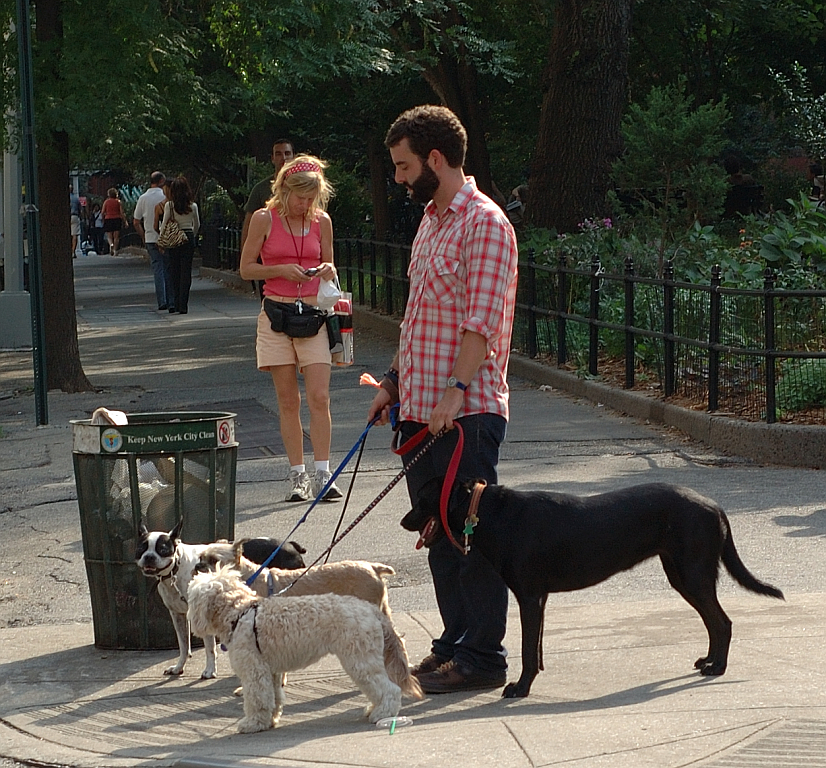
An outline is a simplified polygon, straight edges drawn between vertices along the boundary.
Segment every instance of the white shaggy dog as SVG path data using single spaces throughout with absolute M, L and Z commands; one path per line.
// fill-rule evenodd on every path
M 285 705 L 281 674 L 309 666 L 328 654 L 337 656 L 344 669 L 371 702 L 365 713 L 372 723 L 399 714 L 402 692 L 414 698 L 422 698 L 421 687 L 409 673 L 407 654 L 389 619 L 374 606 L 358 598 L 329 594 L 305 596 L 286 600 L 263 599 L 245 585 L 238 572 L 220 566 L 216 573 L 199 573 L 193 578 L 188 591 L 188 618 L 195 633 L 216 635 L 227 649 L 232 667 L 241 680 L 244 693 L 244 715 L 237 728 L 243 733 L 266 730 L 277 724 Z M 385 668 L 385 644 L 394 648 L 394 661 Z
M 331 593 L 353 596 L 374 604 L 389 618 L 391 614 L 384 577 L 395 575 L 394 569 L 388 565 L 363 561 L 337 561 L 310 568 L 305 574 L 303 570 L 286 570 L 278 567 L 263 569 L 251 586 L 261 596 L 276 595 L 289 586 L 280 596 L 289 597 L 312 594 Z M 246 580 L 256 572 L 260 566 L 243 556 L 245 540 L 240 540 L 232 543 L 218 542 L 207 545 L 199 555 L 200 563 L 213 570 L 220 565 L 231 565 Z

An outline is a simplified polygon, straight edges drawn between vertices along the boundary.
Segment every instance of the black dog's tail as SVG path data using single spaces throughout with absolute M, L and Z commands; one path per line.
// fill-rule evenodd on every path
M 748 569 L 740 558 L 733 541 L 730 527 L 726 519 L 725 524 L 726 531 L 723 544 L 722 561 L 730 575 L 743 587 L 753 592 L 785 600 L 781 590 L 756 578 Z

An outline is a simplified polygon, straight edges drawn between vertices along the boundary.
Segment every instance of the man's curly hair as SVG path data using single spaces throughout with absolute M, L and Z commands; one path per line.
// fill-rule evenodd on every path
M 395 147 L 406 138 L 413 153 L 425 161 L 432 150 L 438 150 L 446 159 L 450 167 L 454 168 L 463 166 L 467 145 L 467 133 L 457 116 L 446 107 L 433 105 L 422 105 L 407 110 L 396 119 L 388 131 L 384 144 L 389 148 Z

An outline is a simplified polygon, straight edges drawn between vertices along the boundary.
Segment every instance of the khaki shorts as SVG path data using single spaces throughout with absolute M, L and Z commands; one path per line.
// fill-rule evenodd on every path
M 70 232 L 71 236 L 79 236 L 81 233 L 81 221 L 79 215 L 71 215 L 70 220 Z
M 326 325 L 323 324 L 317 336 L 305 338 L 292 338 L 283 333 L 275 332 L 271 329 L 270 322 L 262 307 L 258 317 L 256 347 L 258 369 L 264 371 L 273 366 L 284 365 L 297 365 L 300 372 L 307 365 L 322 363 L 331 366 L 331 355 Z M 276 296 L 276 300 L 291 301 Z

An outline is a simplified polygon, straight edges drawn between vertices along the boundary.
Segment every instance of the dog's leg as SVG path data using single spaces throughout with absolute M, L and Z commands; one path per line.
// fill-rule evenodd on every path
M 732 623 L 717 599 L 716 590 L 716 565 L 699 568 L 696 564 L 689 569 L 681 569 L 669 558 L 661 555 L 661 561 L 670 584 L 699 614 L 706 628 L 709 639 L 708 656 L 698 658 L 693 665 L 702 675 L 717 676 L 725 674 L 732 632 Z
M 170 611 L 170 614 L 176 634 L 179 648 L 179 657 L 177 663 L 163 670 L 165 675 L 182 675 L 187 661 L 191 654 L 189 626 L 185 614 L 182 614 Z
M 369 699 L 370 705 L 365 708 L 365 714 L 371 723 L 375 723 L 384 718 L 397 716 L 401 706 L 401 688 L 389 679 L 384 666 L 382 649 L 380 643 L 369 643 L 367 637 L 363 637 L 350 649 L 350 653 L 337 655 L 342 666 L 362 693 Z
M 245 648 L 233 653 L 231 648 L 231 665 L 241 679 L 243 694 L 244 717 L 238 723 L 238 733 L 251 733 L 267 730 L 273 727 L 277 721 L 274 717 L 276 709 L 276 696 L 273 683 L 273 674 L 256 650 L 249 651 Z
M 273 712 L 273 724 L 277 725 L 283 712 L 285 701 L 285 696 L 283 688 L 286 678 L 286 673 L 276 671 L 272 673 L 272 678 L 274 694 L 274 700 L 275 704 Z
M 213 679 L 217 677 L 216 666 L 216 642 L 214 636 L 206 636 L 204 639 L 204 644 L 206 656 L 206 665 L 204 670 L 201 675 L 201 679 Z
M 548 594 L 540 596 L 516 596 L 519 605 L 522 633 L 522 672 L 518 681 L 507 685 L 503 692 L 503 698 L 515 698 L 528 696 L 532 683 L 542 665 L 542 653 L 541 646 L 542 630 L 544 622 L 544 610 Z

